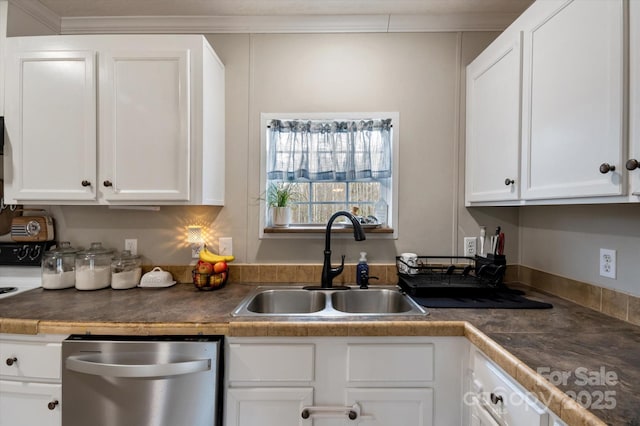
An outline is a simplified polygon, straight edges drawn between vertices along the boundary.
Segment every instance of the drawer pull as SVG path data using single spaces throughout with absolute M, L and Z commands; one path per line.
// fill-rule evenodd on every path
M 91 185 L 90 181 L 86 180 L 83 180 L 81 183 L 82 186 L 85 187 L 89 186 Z
M 515 183 L 515 180 L 508 178 L 506 178 L 505 181 L 505 185 L 507 186 L 511 185 Z
M 301 414 L 302 419 L 308 419 L 313 416 L 319 418 L 341 418 L 346 415 L 351 420 L 355 420 L 361 417 L 364 419 L 371 418 L 371 416 L 360 416 L 360 408 L 358 404 L 354 404 L 353 406 L 313 406 L 303 407 Z
M 17 357 L 6 358 L 6 364 L 7 366 L 11 366 L 18 362 Z
M 54 401 L 49 402 L 47 406 L 49 410 L 53 410 L 55 409 L 58 404 L 59 406 L 59 402 L 58 400 L 54 400 Z
M 107 180 L 106 179 L 103 183 L 104 186 L 107 187 L 112 187 L 113 185 L 113 183 L 111 181 Z
M 503 403 L 503 398 L 502 396 L 491 393 L 490 395 L 490 399 L 493 404 Z
M 630 159 L 626 162 L 625 166 L 627 170 L 631 171 L 637 169 L 635 168 L 640 168 L 640 163 L 638 160 L 634 159 Z

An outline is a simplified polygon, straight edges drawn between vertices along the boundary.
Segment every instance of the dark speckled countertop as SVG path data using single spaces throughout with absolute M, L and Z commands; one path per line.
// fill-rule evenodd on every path
M 584 404 L 590 405 L 591 412 L 610 425 L 640 426 L 640 328 L 562 299 L 527 290 L 531 298 L 552 302 L 555 308 L 548 310 L 440 309 L 430 309 L 430 316 L 418 319 L 401 316 L 383 319 L 367 317 L 371 321 L 410 321 L 429 322 L 464 321 L 473 325 L 533 370 L 545 373 L 552 383 Z M 138 328 L 160 323 L 187 326 L 191 324 L 218 326 L 220 330 L 237 320 L 229 316 L 234 307 L 256 286 L 234 283 L 219 291 L 201 292 L 190 285 L 182 284 L 166 289 L 103 290 L 83 292 L 72 289 L 54 291 L 38 289 L 9 298 L 0 300 L 0 323 L 5 333 L 12 321 L 33 320 L 40 324 L 62 323 L 72 327 L 77 323 L 86 324 L 76 332 L 87 329 L 87 324 L 105 324 L 126 327 L 134 322 Z

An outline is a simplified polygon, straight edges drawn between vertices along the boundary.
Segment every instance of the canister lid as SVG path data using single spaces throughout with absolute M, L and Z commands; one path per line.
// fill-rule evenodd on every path
M 92 242 L 90 248 L 86 250 L 80 251 L 77 255 L 81 256 L 91 257 L 89 256 L 112 255 L 112 250 L 107 249 L 103 247 L 101 242 Z
M 61 241 L 58 246 L 52 248 L 45 253 L 50 256 L 59 256 L 73 254 L 77 253 L 80 250 L 71 246 L 71 243 L 68 241 Z
M 128 250 L 123 250 L 123 251 L 119 253 L 114 256 L 114 261 L 129 261 L 137 259 L 141 257 L 138 255 L 134 255 Z

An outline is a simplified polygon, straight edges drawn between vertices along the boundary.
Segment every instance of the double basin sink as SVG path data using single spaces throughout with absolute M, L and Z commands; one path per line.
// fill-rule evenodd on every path
M 232 316 L 248 316 L 252 317 L 271 316 L 332 317 L 346 317 L 362 315 L 426 315 L 427 311 L 406 295 L 400 292 L 397 287 L 380 287 L 365 289 L 352 288 L 347 290 L 328 289 L 314 290 L 308 290 L 301 287 L 259 287 L 251 294 L 244 299 L 233 312 Z

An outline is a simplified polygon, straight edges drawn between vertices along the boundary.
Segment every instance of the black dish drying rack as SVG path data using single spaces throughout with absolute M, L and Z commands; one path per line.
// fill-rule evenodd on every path
M 477 256 L 473 257 L 455 256 L 417 256 L 416 265 L 409 265 L 400 256 L 396 257 L 396 266 L 398 271 L 399 285 L 407 294 L 414 296 L 461 296 L 466 297 L 485 294 L 506 289 L 503 283 L 504 276 L 506 269 L 506 260 L 504 255 L 489 255 L 485 257 Z

